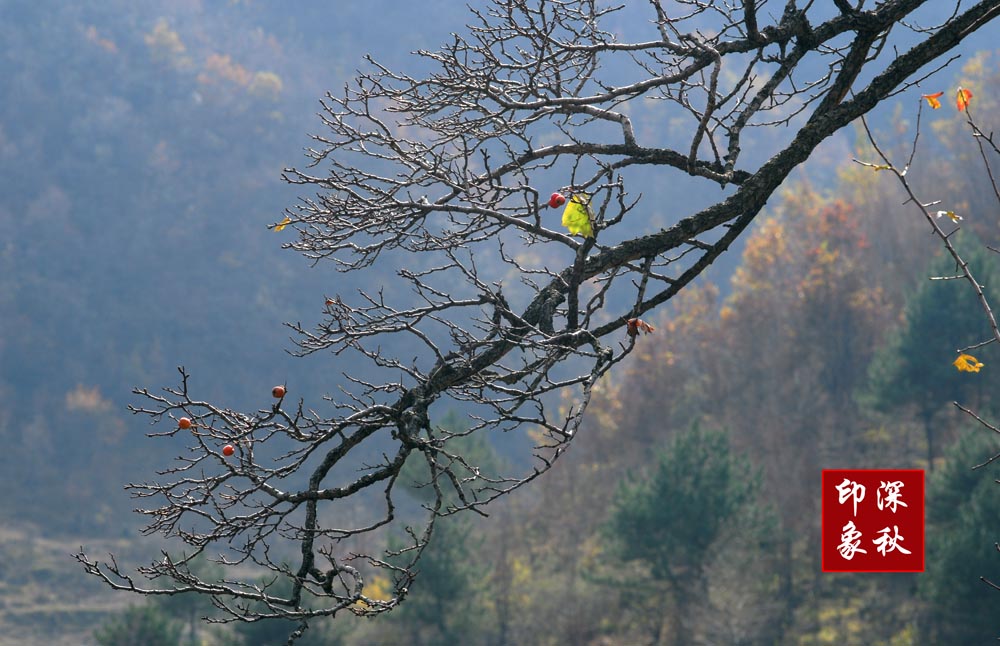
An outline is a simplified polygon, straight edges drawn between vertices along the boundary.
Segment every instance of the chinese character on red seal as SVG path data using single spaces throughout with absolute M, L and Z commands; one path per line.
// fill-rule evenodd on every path
M 842 469 L 822 471 L 822 571 L 828 572 L 924 572 L 924 470 L 852 470 Z

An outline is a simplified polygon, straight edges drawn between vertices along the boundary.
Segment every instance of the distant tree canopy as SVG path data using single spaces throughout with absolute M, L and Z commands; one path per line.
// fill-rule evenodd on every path
M 300 355 L 329 351 L 354 385 L 319 407 L 282 394 L 256 412 L 242 412 L 198 398 L 183 369 L 181 383 L 160 394 L 143 389 L 134 411 L 166 426 L 164 434 L 188 437 L 190 449 L 155 479 L 129 488 L 149 502 L 147 531 L 178 539 L 190 547 L 186 559 L 158 559 L 139 569 L 139 576 L 173 578 L 174 586 L 146 586 L 116 565 L 77 555 L 87 569 L 116 588 L 161 595 L 193 590 L 208 595 L 233 621 L 276 617 L 304 621 L 345 611 L 368 616 L 394 609 L 406 595 L 439 516 L 474 510 L 532 481 L 553 465 L 576 435 L 598 379 L 637 347 L 658 341 L 638 319 L 683 291 L 743 233 L 789 174 L 832 134 L 926 76 L 962 39 L 1000 15 L 1000 0 L 960 6 L 941 25 L 923 28 L 930 1 L 786 3 L 780 15 L 753 2 L 649 3 L 647 21 L 616 33 L 604 26 L 618 9 L 587 0 L 494 1 L 474 10 L 469 29 L 438 50 L 417 52 L 432 71 L 413 76 L 373 63 L 340 93 L 327 95 L 308 169 L 285 171 L 287 181 L 318 192 L 287 211 L 285 223 L 298 237 L 287 245 L 311 259 L 360 276 L 388 262 L 400 267 L 396 281 L 345 294 L 328 294 L 322 319 L 313 327 L 293 323 Z M 461 436 L 501 432 L 525 428 L 538 441 L 533 464 L 517 475 L 486 474 L 459 449 Z M 426 463 L 427 489 L 434 492 L 418 527 L 407 522 L 407 545 L 389 556 L 365 546 L 369 534 L 386 530 L 400 518 L 400 475 L 409 460 Z M 261 586 L 258 578 L 226 577 L 224 583 L 202 580 L 187 567 L 187 559 L 222 549 L 226 565 L 255 566 L 291 586 Z M 703 195 L 707 205 L 685 214 L 641 202 L 641 177 Z M 379 568 L 393 580 L 389 597 L 367 595 L 366 573 Z M 438 426 L 440 412 L 459 405 L 472 423 L 462 432 Z M 338 513 L 345 501 L 370 500 L 371 515 L 361 518 Z M 398 336 L 410 340 L 406 353 L 392 356 L 382 342 Z M 355 377 L 358 363 L 380 369 L 383 379 Z M 376 441 L 390 441 L 392 451 L 373 451 Z M 758 147 L 768 150 L 768 158 L 743 152 Z
M 997 596 L 980 581 L 983 576 L 994 582 L 1000 579 L 1000 555 L 996 546 L 1000 530 L 1000 500 L 996 486 L 996 463 L 987 464 L 987 473 L 969 468 L 974 465 L 987 463 L 997 452 L 991 436 L 975 433 L 962 438 L 947 452 L 945 466 L 929 482 L 927 513 L 927 571 L 920 581 L 920 591 L 930 602 L 924 622 L 926 634 L 936 643 L 985 643 L 995 640 L 999 631 L 996 619 Z
M 100 646 L 132 646 L 136 644 L 147 644 L 151 646 L 174 646 L 181 642 L 181 627 L 170 619 L 164 612 L 155 606 L 131 606 L 120 616 L 114 618 L 94 631 L 94 637 Z
M 694 610 L 708 606 L 707 570 L 714 555 L 710 548 L 720 552 L 761 545 L 776 528 L 770 510 L 758 505 L 760 478 L 746 458 L 731 451 L 726 434 L 718 431 L 703 431 L 696 427 L 677 436 L 657 458 L 653 472 L 647 477 L 629 478 L 618 487 L 607 528 L 620 559 L 624 562 L 636 560 L 646 565 L 652 578 L 668 584 L 675 609 L 670 621 L 674 627 L 673 644 L 694 643 L 694 626 L 704 617 L 693 617 Z M 654 630 L 652 643 L 661 643 L 658 623 Z
M 747 460 L 731 454 L 726 435 L 720 432 L 706 432 L 696 428 L 675 438 L 659 456 L 650 477 L 631 479 L 621 485 L 617 494 L 609 529 L 620 542 L 621 555 L 624 560 L 638 559 L 648 563 L 653 577 L 679 585 L 686 579 L 700 579 L 709 549 L 729 525 L 733 525 L 738 512 L 752 501 L 759 488 L 759 478 Z

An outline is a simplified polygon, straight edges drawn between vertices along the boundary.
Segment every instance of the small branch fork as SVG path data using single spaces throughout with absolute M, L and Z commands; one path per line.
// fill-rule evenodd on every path
M 180 386 L 156 393 L 140 388 L 133 412 L 172 429 L 155 435 L 184 435 L 189 449 L 152 481 L 128 485 L 149 521 L 145 532 L 181 540 L 189 549 L 182 557 L 164 555 L 138 571 L 142 583 L 116 564 L 78 555 L 85 568 L 115 588 L 155 595 L 195 591 L 212 597 L 224 621 L 378 614 L 395 608 L 407 594 L 438 517 L 469 510 L 483 514 L 485 505 L 533 481 L 553 465 L 577 434 L 595 385 L 641 341 L 626 332 L 626 323 L 667 301 L 696 279 L 746 229 L 782 182 L 823 140 L 872 109 L 1000 12 L 1000 0 L 981 1 L 933 29 L 915 30 L 918 43 L 904 52 L 885 45 L 925 0 L 835 2 L 835 12 L 790 0 L 779 17 L 762 10 L 762 2 L 647 1 L 654 36 L 632 39 L 610 24 L 622 7 L 603 7 L 594 0 L 493 0 L 473 12 L 469 29 L 438 50 L 416 52 L 434 71 L 418 79 L 374 62 L 341 92 L 322 100 L 323 134 L 314 135 L 305 169 L 285 169 L 285 180 L 317 191 L 285 213 L 298 238 L 286 246 L 349 273 L 397 262 L 396 283 L 328 297 L 321 321 L 311 328 L 294 322 L 298 355 L 329 352 L 350 367 L 343 390 L 320 411 L 282 401 L 251 414 L 193 398 L 183 369 Z M 634 166 L 655 166 L 681 180 L 719 192 L 719 202 L 658 228 L 626 185 Z M 530 428 L 539 439 L 532 468 L 514 475 L 488 473 L 457 449 L 463 436 Z M 403 466 L 415 462 L 426 466 L 425 490 L 433 492 L 420 527 L 404 527 L 408 544 L 387 557 L 372 537 L 399 524 L 397 506 Z M 552 190 L 591 196 L 594 237 L 568 236 L 546 204 Z M 237 572 L 253 565 L 269 579 L 204 581 L 190 571 L 191 559 L 204 552 Z M 764 164 L 743 158 L 743 148 L 759 143 L 760 128 L 790 134 Z M 434 423 L 437 409 L 457 405 L 470 412 L 468 429 L 444 429 Z M 394 580 L 390 600 L 365 595 L 365 572 L 382 570 Z M 799 66 L 803 60 L 826 60 L 823 74 L 804 77 Z M 366 502 L 371 517 L 347 523 L 358 499 Z M 390 339 L 406 344 L 405 357 L 388 352 Z M 291 593 L 279 595 L 273 581 L 291 582 Z M 176 429 L 180 415 L 194 420 L 190 430 Z M 221 454 L 225 443 L 235 447 L 234 457 Z

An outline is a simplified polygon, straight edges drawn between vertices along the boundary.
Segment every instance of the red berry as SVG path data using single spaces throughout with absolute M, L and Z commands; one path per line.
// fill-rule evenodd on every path
M 178 427 L 184 430 L 192 428 L 192 421 L 187 417 L 181 417 L 178 421 Z
M 550 197 L 548 204 L 550 208 L 556 208 L 565 204 L 566 198 L 562 194 L 558 192 L 554 192 Z
M 272 388 L 272 394 L 274 398 L 279 399 L 283 398 L 286 394 L 286 390 L 284 386 L 279 385 Z
M 228 444 L 223 447 L 222 451 L 223 455 L 227 456 L 227 457 L 233 455 L 235 450 L 233 446 Z

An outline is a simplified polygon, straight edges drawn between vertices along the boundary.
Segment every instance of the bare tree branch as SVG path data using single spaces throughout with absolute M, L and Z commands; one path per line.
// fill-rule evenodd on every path
M 185 370 L 179 386 L 157 394 L 141 388 L 134 412 L 174 427 L 160 435 L 185 435 L 190 449 L 153 481 L 128 485 L 150 520 L 145 532 L 181 540 L 190 550 L 181 557 L 167 556 L 137 570 L 140 577 L 173 585 L 140 584 L 115 563 L 77 556 L 86 569 L 115 588 L 154 595 L 193 591 L 211 596 L 226 620 L 301 619 L 338 614 L 372 615 L 391 610 L 405 598 L 438 516 L 475 510 L 537 479 L 557 461 L 577 433 L 595 383 L 641 341 L 626 332 L 626 322 L 671 299 L 702 273 L 743 232 L 786 178 L 821 142 L 879 104 L 1000 13 L 1000 0 L 984 0 L 956 13 L 901 54 L 894 39 L 901 21 L 918 17 L 925 0 L 835 2 L 835 9 L 790 1 L 776 18 L 755 2 L 648 1 L 648 21 L 632 40 L 610 27 L 621 7 L 599 5 L 595 0 L 494 0 L 473 12 L 468 30 L 437 51 L 416 52 L 434 71 L 413 77 L 374 62 L 338 95 L 327 94 L 307 169 L 286 169 L 285 180 L 318 192 L 286 212 L 299 237 L 289 246 L 313 261 L 328 260 L 341 272 L 359 272 L 398 264 L 397 282 L 328 298 L 323 320 L 311 328 L 295 323 L 299 355 L 327 351 L 336 356 L 349 383 L 321 412 L 281 398 L 270 407 L 247 414 L 191 397 Z M 696 191 L 720 195 L 717 202 L 657 229 L 627 186 L 633 167 L 654 165 Z M 463 435 L 528 428 L 539 441 L 529 470 L 513 475 L 488 473 L 455 448 Z M 389 556 L 371 536 L 399 524 L 400 473 L 413 460 L 425 466 L 432 498 L 420 527 L 405 526 L 407 545 Z M 545 197 L 553 191 L 589 197 L 594 234 L 581 240 L 562 231 Z M 203 581 L 186 564 L 206 550 L 239 573 L 251 565 L 270 578 Z M 364 572 L 380 571 L 393 578 L 391 599 L 366 597 Z M 468 411 L 468 429 L 440 428 L 432 409 L 457 405 Z M 743 148 L 760 143 L 756 132 L 776 141 L 766 162 L 744 157 Z M 375 510 L 369 519 L 338 513 L 362 498 Z M 395 357 L 385 349 L 391 339 L 405 339 L 408 353 Z M 290 595 L 272 592 L 279 578 L 292 582 Z M 361 378 L 357 361 L 386 377 Z M 779 146 L 776 125 L 787 126 L 788 140 Z M 187 430 L 176 426 L 181 415 L 193 422 Z

